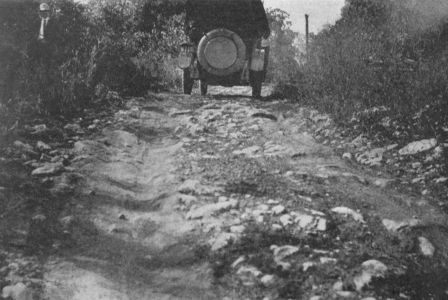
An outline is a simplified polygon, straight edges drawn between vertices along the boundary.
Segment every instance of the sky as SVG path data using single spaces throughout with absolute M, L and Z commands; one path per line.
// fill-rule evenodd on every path
M 339 19 L 341 10 L 345 3 L 345 0 L 264 0 L 264 4 L 267 9 L 268 7 L 275 8 L 279 8 L 289 13 L 293 30 L 305 34 L 305 14 L 310 14 L 310 32 L 318 33 L 326 24 L 334 24 L 335 21 Z M 88 0 L 74 0 L 77 2 L 85 2 Z M 445 0 L 437 0 L 440 1 L 447 1 Z
M 344 6 L 345 0 L 264 0 L 265 7 L 279 8 L 289 13 L 293 30 L 305 34 L 305 14 L 309 14 L 310 26 L 310 32 L 318 33 L 326 24 L 333 24 L 339 18 L 342 7 Z

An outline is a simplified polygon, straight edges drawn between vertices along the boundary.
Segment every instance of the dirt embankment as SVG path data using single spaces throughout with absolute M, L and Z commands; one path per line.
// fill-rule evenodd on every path
M 32 293 L 43 299 L 352 299 L 442 299 L 446 296 L 447 252 L 446 216 L 429 197 L 404 191 L 395 184 L 397 178 L 385 172 L 363 168 L 337 151 L 316 141 L 315 135 L 333 126 L 330 120 L 314 111 L 283 101 L 259 102 L 242 95 L 230 95 L 216 89 L 213 96 L 206 97 L 160 94 L 128 101 L 125 108 L 117 112 L 68 124 L 62 132 L 63 144 L 51 140 L 31 146 L 24 141 L 14 143 L 15 150 L 31 158 L 24 169 L 20 163 L 15 178 L 1 178 L 0 198 L 10 205 L 27 205 L 28 216 L 1 216 L 3 224 L 19 224 L 1 238 L 9 243 L 0 259 L 1 286 L 4 298 L 30 299 Z M 31 173 L 33 177 L 29 191 L 18 183 Z M 29 200 L 10 202 L 12 194 Z M 34 250 L 36 261 L 26 255 L 31 246 Z M 43 200 L 35 202 L 30 200 L 30 194 Z M 36 266 L 33 274 L 25 266 Z

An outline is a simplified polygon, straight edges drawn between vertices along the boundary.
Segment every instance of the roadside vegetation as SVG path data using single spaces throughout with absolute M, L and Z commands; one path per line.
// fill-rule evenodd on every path
M 112 97 L 106 97 L 110 91 L 116 92 L 123 96 L 141 96 L 149 89 L 156 90 L 173 87 L 179 84 L 175 68 L 174 60 L 179 44 L 182 40 L 181 24 L 182 16 L 175 13 L 179 6 L 169 2 L 149 1 L 94 1 L 85 5 L 77 4 L 70 0 L 49 1 L 52 12 L 44 43 L 37 40 L 40 22 L 37 12 L 39 7 L 32 0 L 9 4 L 12 8 L 2 10 L 1 14 L 2 24 L 0 28 L 1 39 L 0 44 L 2 76 L 2 90 L 0 101 L 1 134 L 5 135 L 17 121 L 21 123 L 30 116 L 42 115 L 55 116 L 72 116 L 87 107 Z
M 447 276 L 446 228 L 441 225 L 389 220 L 377 213 L 376 205 L 386 200 L 403 190 L 404 204 L 427 210 L 426 199 L 448 213 L 447 189 L 448 144 L 448 22 L 441 17 L 428 22 L 423 11 L 406 6 L 407 1 L 369 0 L 347 0 L 340 21 L 311 36 L 309 52 L 304 53 L 303 38 L 292 30 L 288 13 L 272 8 L 267 11 L 271 29 L 268 83 L 274 86 L 273 99 L 292 99 L 287 104 L 278 100 L 275 114 L 263 109 L 247 113 L 249 106 L 267 107 L 273 103 L 249 102 L 235 105 L 231 98 L 217 116 L 209 114 L 202 100 L 192 98 L 191 103 L 178 101 L 168 118 L 191 114 L 190 125 L 179 123 L 175 134 L 187 130 L 185 137 L 198 162 L 185 155 L 184 177 L 188 178 L 206 174 L 215 183 L 222 177 L 228 183 L 220 200 L 213 196 L 202 197 L 200 189 L 187 190 L 183 209 L 195 212 L 198 199 L 218 200 L 217 205 L 239 203 L 231 209 L 239 219 L 234 226 L 224 226 L 215 232 L 242 237 L 212 251 L 209 244 L 198 246 L 198 259 L 210 261 L 217 283 L 251 299 L 266 297 L 290 299 L 371 296 L 401 299 L 445 299 Z M 0 203 L 3 208 L 0 217 L 0 288 L 13 284 L 7 274 L 26 274 L 24 282 L 39 290 L 44 271 L 31 257 L 56 252 L 65 247 L 71 248 L 77 238 L 96 235 L 95 227 L 76 216 L 79 199 L 75 197 L 75 187 L 83 178 L 71 164 L 87 158 L 72 151 L 76 143 L 91 138 L 101 145 L 111 143 L 98 137 L 103 129 L 123 129 L 122 136 L 140 141 L 150 140 L 159 133 L 152 128 L 149 112 L 165 111 L 153 103 L 171 103 L 170 96 L 152 94 L 141 101 L 136 98 L 151 92 L 180 89 L 180 75 L 175 63 L 179 47 L 183 40 L 183 0 L 92 1 L 81 5 L 69 0 L 50 0 L 52 14 L 44 42 L 36 41 L 40 23 L 35 2 L 23 0 L 12 12 L 0 9 Z M 281 140 L 289 129 L 290 138 L 307 138 L 310 132 L 320 144 L 328 145 L 335 151 L 329 154 L 338 164 L 319 165 L 324 153 L 283 149 Z M 260 142 L 242 150 L 242 132 L 249 139 L 259 134 Z M 317 173 L 303 171 L 296 162 L 309 158 Z M 366 262 L 379 269 L 377 274 L 364 273 L 362 269 Z M 214 144 L 222 128 L 226 128 L 229 139 Z M 267 135 L 264 122 L 283 125 Z M 215 156 L 223 146 L 228 153 L 219 160 Z M 353 175 L 341 169 L 338 162 L 353 169 Z M 369 171 L 361 172 L 355 162 L 369 167 Z M 117 221 L 127 222 L 126 215 L 120 214 Z M 120 228 L 113 227 L 110 234 L 120 234 Z M 356 196 L 357 189 L 365 189 L 367 193 Z M 260 155 L 266 157 L 266 166 L 260 163 Z M 220 108 L 219 100 L 210 103 Z M 23 261 L 16 268 L 14 261 Z
M 353 136 L 367 134 L 380 144 L 395 143 L 404 143 L 417 140 L 435 138 L 439 144 L 447 143 L 448 123 L 448 71 L 448 55 L 447 44 L 448 28 L 446 7 L 429 6 L 426 0 L 411 7 L 410 1 L 362 0 L 350 0 L 343 9 L 341 19 L 315 35 L 311 35 L 309 52 L 299 57 L 300 65 L 298 75 L 277 85 L 276 92 L 288 98 L 295 98 L 302 103 L 310 105 L 322 112 L 329 113 L 339 123 L 351 128 Z M 442 163 L 446 164 L 446 152 Z
M 423 16 L 406 6 L 407 1 L 393 1 L 354 0 L 348 2 L 342 12 L 342 18 L 334 25 L 327 28 L 313 38 L 308 58 L 305 63 L 303 71 L 306 76 L 302 88 L 312 99 L 326 99 L 319 101 L 318 106 L 322 109 L 345 119 L 350 118 L 357 112 L 374 107 L 385 106 L 394 114 L 407 117 L 418 112 L 433 113 L 423 117 L 424 121 L 441 123 L 446 121 L 444 113 L 447 107 L 447 51 L 446 47 L 447 23 L 441 19 L 438 23 L 426 24 Z M 429 129 L 429 124 L 422 124 L 424 129 Z
M 146 1 L 142 0 L 126 1 L 92 1 L 82 5 L 71 0 L 48 1 L 52 11 L 51 20 L 47 28 L 45 42 L 37 41 L 40 22 L 37 3 L 24 1 L 14 5 L 14 9 L 3 9 L 1 17 L 4 21 L 0 29 L 1 36 L 0 47 L 1 56 L 0 61 L 3 71 L 1 77 L 2 91 L 0 97 L 0 116 L 3 121 L 0 127 L 0 134 L 4 136 L 31 116 L 41 115 L 54 116 L 73 116 L 81 112 L 84 108 L 99 104 L 110 104 L 115 98 L 110 92 L 118 93 L 121 97 L 130 96 L 142 96 L 149 90 L 156 91 L 180 88 L 180 77 L 176 62 L 179 46 L 185 39 L 183 29 L 183 1 Z M 290 29 L 287 13 L 278 9 L 270 9 L 268 13 L 273 33 L 269 81 L 279 83 L 288 82 L 297 77 L 298 64 L 295 57 L 299 54 L 293 45 L 298 35 Z
M 270 65 L 268 80 L 276 86 L 276 93 L 311 105 L 345 123 L 358 118 L 361 131 L 380 131 L 384 137 L 391 138 L 399 132 L 399 139 L 433 137 L 444 143 L 447 133 L 447 74 L 448 62 L 446 45 L 448 30 L 447 20 L 440 17 L 428 22 L 426 15 L 407 6 L 407 1 L 365 0 L 348 1 L 342 12 L 342 18 L 316 35 L 312 35 L 308 55 L 304 54 L 303 39 L 291 29 L 288 13 L 277 9 L 267 9 L 272 31 Z M 139 96 L 150 90 L 170 89 L 180 87 L 179 76 L 175 61 L 179 45 L 183 41 L 182 22 L 182 1 L 94 1 L 85 5 L 75 4 L 72 0 L 50 1 L 53 12 L 45 43 L 36 42 L 40 22 L 34 2 L 24 2 L 11 13 L 3 9 L 0 48 L 3 73 L 0 112 L 3 120 L 0 131 L 3 135 L 24 115 L 36 113 L 58 115 L 78 112 L 98 99 L 105 99 L 108 91 L 118 92 L 121 96 Z M 362 114 L 373 108 L 382 113 Z M 381 126 L 377 123 L 391 125 Z

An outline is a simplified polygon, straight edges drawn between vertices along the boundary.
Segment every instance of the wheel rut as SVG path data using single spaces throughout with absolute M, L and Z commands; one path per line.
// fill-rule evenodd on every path
M 63 255 L 51 257 L 46 266 L 47 272 L 45 278 L 46 283 L 44 299 L 79 300 L 94 299 L 216 299 L 216 294 L 212 287 L 210 272 L 207 264 L 197 259 L 194 252 L 197 242 L 197 238 L 193 227 L 176 208 L 179 198 L 177 189 L 180 184 L 176 171 L 176 161 L 182 147 L 182 143 L 166 134 L 175 128 L 165 127 L 164 118 L 169 119 L 162 107 L 158 109 L 145 110 L 137 124 L 131 122 L 131 127 L 142 126 L 151 126 L 155 127 L 151 134 L 158 131 L 165 132 L 164 136 L 157 136 L 157 143 L 151 143 L 145 138 L 124 130 L 106 129 L 99 139 L 78 142 L 79 155 L 88 157 L 72 166 L 85 176 L 84 183 L 79 187 L 80 201 L 77 214 L 84 224 L 89 224 L 90 230 L 81 230 L 72 249 L 65 250 Z
M 232 95 L 213 87 L 211 97 L 159 94 L 154 98 L 129 100 L 126 108 L 116 113 L 114 121 L 97 136 L 76 142 L 73 152 L 77 158 L 71 166 L 83 176 L 72 211 L 76 218 L 71 230 L 72 244 L 49 258 L 46 264 L 44 298 L 53 300 L 110 299 L 264 299 L 311 298 L 315 290 L 306 288 L 306 278 L 320 279 L 320 293 L 324 299 L 346 295 L 355 299 L 382 294 L 381 289 L 333 290 L 336 285 L 345 287 L 336 276 L 339 271 L 356 275 L 365 259 L 384 259 L 391 270 L 406 270 L 401 250 L 418 249 L 413 239 L 415 234 L 428 237 L 437 246 L 437 259 L 444 259 L 446 217 L 439 209 L 415 195 L 405 194 L 390 188 L 382 188 L 372 184 L 378 177 L 349 163 L 335 154 L 332 148 L 317 143 L 309 132 L 307 112 L 302 108 L 292 109 L 282 101 L 263 102 L 251 100 L 244 89 L 234 89 L 237 94 Z M 385 229 L 391 224 L 406 227 L 411 239 Z M 267 287 L 262 279 L 267 277 L 277 282 L 277 287 Z M 289 279 L 304 280 L 304 286 L 289 286 Z M 281 259 L 275 258 L 281 250 L 293 251 Z M 302 270 L 302 263 L 310 267 L 312 275 Z M 398 283 L 404 275 L 397 272 L 395 277 Z M 328 269 L 333 264 L 338 268 Z

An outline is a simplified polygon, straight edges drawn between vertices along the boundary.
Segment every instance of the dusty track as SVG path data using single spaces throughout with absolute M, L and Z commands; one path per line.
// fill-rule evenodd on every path
M 76 143 L 73 151 L 77 155 L 71 166 L 85 178 L 78 188 L 73 212 L 76 218 L 71 229 L 73 244 L 60 254 L 50 257 L 45 266 L 45 299 L 57 300 L 137 299 L 240 299 L 240 291 L 217 283 L 212 271 L 209 259 L 201 255 L 205 245 L 217 251 L 225 251 L 228 242 L 238 240 L 250 219 L 260 217 L 251 215 L 261 204 L 276 203 L 290 212 L 311 209 L 325 212 L 322 219 L 327 219 L 332 208 L 342 206 L 357 210 L 368 220 L 366 226 L 381 226 L 381 220 L 406 221 L 418 220 L 420 226 L 446 226 L 445 214 L 417 197 L 369 184 L 379 178 L 374 173 L 361 170 L 335 155 L 331 148 L 318 144 L 308 132 L 309 113 L 282 101 L 266 102 L 255 101 L 247 97 L 244 90 L 236 90 L 237 95 L 229 95 L 226 91 L 215 89 L 210 97 L 188 96 L 169 94 L 152 95 L 146 99 L 136 99 L 129 102 L 126 109 L 117 113 L 111 123 L 98 135 Z M 446 248 L 444 239 L 432 240 L 442 257 Z M 281 223 L 273 216 L 264 219 L 265 224 Z M 384 229 L 375 228 L 371 232 L 386 234 Z M 427 237 L 434 238 L 442 233 L 438 231 Z M 355 299 L 364 295 L 353 293 Z M 212 205 L 223 204 L 219 209 Z

